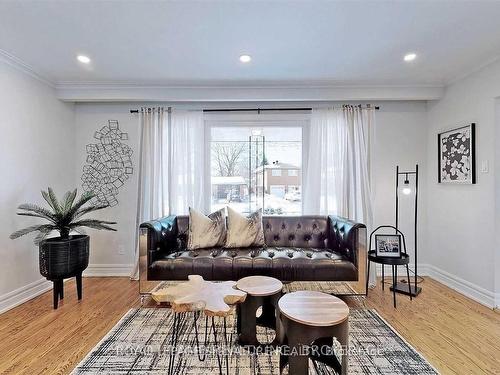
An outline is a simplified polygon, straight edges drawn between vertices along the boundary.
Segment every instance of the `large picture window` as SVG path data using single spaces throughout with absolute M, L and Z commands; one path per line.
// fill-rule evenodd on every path
M 302 126 L 265 126 L 259 127 L 236 123 L 222 126 L 213 125 L 209 127 L 210 135 L 211 211 L 219 209 L 227 205 L 243 213 L 249 213 L 261 207 L 265 215 L 299 215 L 302 211 Z

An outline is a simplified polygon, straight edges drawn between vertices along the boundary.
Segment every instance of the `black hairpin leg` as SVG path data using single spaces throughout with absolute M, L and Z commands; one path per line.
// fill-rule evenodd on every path
M 198 359 L 202 362 L 205 361 L 206 357 L 206 350 L 208 342 L 208 316 L 205 317 L 205 334 L 204 341 L 203 354 L 201 353 L 199 339 L 197 323 L 198 319 L 200 315 L 200 312 L 194 312 L 195 317 L 194 322 L 195 335 L 197 348 L 198 355 Z
M 174 312 L 174 319 L 173 324 L 172 335 L 170 351 L 169 365 L 168 372 L 169 375 L 174 375 L 174 368 L 175 370 L 174 362 L 175 358 L 179 331 L 178 333 L 179 327 L 179 313 Z
M 218 337 L 217 330 L 214 317 L 212 316 L 211 321 L 212 319 L 212 329 L 214 337 L 215 350 L 216 352 L 219 369 L 219 375 L 223 375 L 222 364 L 222 360 L 220 357 L 217 338 Z M 229 358 L 228 347 L 227 330 L 226 319 L 224 316 L 224 340 L 226 345 L 225 348 L 225 359 L 226 371 L 226 375 L 229 375 Z

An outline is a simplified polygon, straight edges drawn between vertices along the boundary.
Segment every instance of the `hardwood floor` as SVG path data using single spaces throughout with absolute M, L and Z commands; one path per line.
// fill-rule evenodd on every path
M 74 280 L 65 284 L 65 297 L 58 310 L 52 310 L 52 294 L 48 292 L 18 307 L 0 315 L 0 374 L 68 374 L 130 308 L 139 306 L 138 283 L 124 278 L 85 278 L 84 283 L 83 300 L 78 304 Z M 383 293 L 380 286 L 371 291 L 365 303 L 367 307 L 374 308 L 409 342 L 434 366 L 443 374 L 500 374 L 500 314 L 480 305 L 431 279 L 425 278 L 422 294 L 411 302 L 406 296 L 398 295 L 398 309 L 392 308 L 392 295 L 387 288 Z M 360 303 L 352 298 L 348 303 L 353 307 Z
M 439 371 L 443 374 L 500 374 L 500 313 L 483 306 L 430 278 L 425 278 L 422 293 L 411 302 L 407 296 L 397 295 L 397 310 L 392 307 L 392 294 L 387 286 L 383 293 L 380 285 L 374 290 L 370 290 L 368 299 L 366 303 L 367 307 L 376 309 L 383 318 Z
M 68 374 L 118 321 L 130 308 L 140 305 L 138 294 L 138 282 L 131 281 L 127 278 L 84 278 L 83 283 L 83 299 L 79 304 L 76 293 L 76 283 L 72 280 L 64 284 L 64 300 L 60 302 L 58 310 L 52 310 L 52 290 L 1 315 L 0 316 L 0 374 Z

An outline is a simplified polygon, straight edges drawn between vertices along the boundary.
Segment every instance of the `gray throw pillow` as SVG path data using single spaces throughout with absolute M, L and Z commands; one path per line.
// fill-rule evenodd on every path
M 225 247 L 227 248 L 264 246 L 264 235 L 262 221 L 262 210 L 260 209 L 254 212 L 247 217 L 242 215 L 238 212 L 227 206 L 228 213 L 227 222 L 228 227 L 227 238 Z
M 197 211 L 190 207 L 189 212 L 188 244 L 187 245 L 188 250 L 194 250 L 203 248 L 218 247 L 224 246 L 226 239 L 225 209 L 224 208 L 213 213 L 207 216 Z

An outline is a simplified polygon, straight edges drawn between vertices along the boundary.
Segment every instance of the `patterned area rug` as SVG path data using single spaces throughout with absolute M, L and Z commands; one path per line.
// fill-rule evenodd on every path
M 171 310 L 166 308 L 141 308 L 130 310 L 108 334 L 74 370 L 72 374 L 151 374 L 156 375 L 168 373 L 170 360 L 173 317 Z M 399 374 L 418 375 L 437 374 L 430 364 L 389 326 L 374 310 L 356 309 L 350 313 L 349 374 Z M 223 331 L 223 319 L 214 319 L 219 333 L 219 345 L 215 347 L 213 335 L 208 334 L 209 340 L 205 347 L 207 355 L 205 361 L 199 361 L 196 343 L 194 325 L 194 313 L 180 314 L 180 332 L 174 362 L 174 374 L 216 374 L 220 372 L 215 348 L 220 347 Z M 229 338 L 228 350 L 224 353 L 229 353 L 229 373 L 239 375 L 270 375 L 279 374 L 279 354 L 272 350 L 252 354 L 235 343 L 236 335 L 236 323 L 233 317 L 227 319 L 227 330 Z M 330 375 L 335 373 L 332 368 L 310 361 L 310 374 Z M 259 328 L 258 334 L 260 342 L 271 342 L 274 337 L 274 330 Z M 205 331 L 205 319 L 201 317 L 198 321 L 198 332 L 202 347 Z M 225 374 L 225 363 L 222 358 L 224 369 Z

